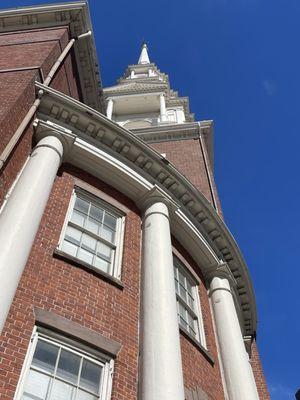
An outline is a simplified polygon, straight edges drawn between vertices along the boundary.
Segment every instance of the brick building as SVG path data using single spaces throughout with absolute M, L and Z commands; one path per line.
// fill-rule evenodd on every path
M 78 2 L 0 11 L 0 138 L 0 333 L 0 399 L 71 400 L 185 400 L 240 400 L 269 399 L 256 345 L 256 306 L 250 276 L 238 246 L 224 223 L 213 174 L 213 121 L 195 121 L 189 110 L 188 98 L 180 96 L 170 88 L 168 77 L 149 61 L 147 46 L 143 45 L 138 63 L 129 66 L 116 86 L 102 89 L 90 19 L 86 2 Z

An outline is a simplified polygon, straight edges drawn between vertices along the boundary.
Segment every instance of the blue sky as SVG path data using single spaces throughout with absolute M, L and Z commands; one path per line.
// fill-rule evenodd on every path
M 282 400 L 293 399 L 296 389 L 300 387 L 299 362 L 299 344 L 300 331 L 298 281 L 300 277 L 298 252 L 299 248 L 300 207 L 299 166 L 300 129 L 299 117 L 300 63 L 299 41 L 300 35 L 300 0 L 166 0 L 141 2 L 137 0 L 123 0 L 105 1 L 89 0 L 104 86 L 111 85 L 124 72 L 126 65 L 137 62 L 141 40 L 147 40 L 151 60 L 157 63 L 162 71 L 169 73 L 171 84 L 180 94 L 189 96 L 191 108 L 197 119 L 213 119 L 215 123 L 215 174 L 226 222 L 239 244 L 248 264 L 255 287 L 259 318 L 258 333 L 258 343 L 272 400 Z M 40 3 L 32 0 L 1 0 L 2 8 Z

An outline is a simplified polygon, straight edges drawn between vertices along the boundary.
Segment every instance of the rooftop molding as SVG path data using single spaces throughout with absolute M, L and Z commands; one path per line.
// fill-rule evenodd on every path
M 76 1 L 78 2 L 61 3 L 37 6 L 14 8 L 0 11 L 0 28 L 1 34 L 10 33 L 19 30 L 26 30 L 65 26 L 69 27 L 71 37 L 76 37 L 88 31 L 93 31 L 88 8 L 87 1 Z M 93 34 L 91 37 L 85 40 L 77 41 L 74 46 L 74 52 L 78 67 L 78 72 L 84 103 L 93 108 L 99 111 L 104 111 L 104 102 L 102 96 L 102 87 Z
M 108 119 L 104 115 L 69 97 L 37 82 L 36 87 L 44 92 L 38 112 L 38 118 L 48 126 L 50 124 L 54 129 L 65 130 L 67 134 L 77 138 L 75 142 L 77 147 L 90 149 L 90 159 L 78 152 L 75 159 L 76 165 L 82 167 L 85 163 L 102 158 L 109 164 L 103 172 L 107 175 L 117 167 L 132 175 L 133 179 L 128 187 L 124 183 L 124 178 L 119 174 L 116 178 L 123 192 L 136 202 L 141 195 L 140 186 L 145 190 L 150 190 L 155 185 L 174 201 L 179 207 L 174 211 L 174 217 L 171 221 L 172 232 L 187 249 L 198 263 L 202 270 L 203 274 L 207 276 L 218 264 L 212 260 L 226 262 L 236 283 L 235 289 L 242 317 L 241 326 L 244 335 L 255 335 L 256 327 L 256 305 L 251 281 L 247 267 L 238 246 L 227 227 L 207 200 L 173 165 L 134 134 Z M 207 265 L 203 265 L 199 256 L 204 245 Z M 90 165 L 90 173 L 99 174 L 100 167 Z

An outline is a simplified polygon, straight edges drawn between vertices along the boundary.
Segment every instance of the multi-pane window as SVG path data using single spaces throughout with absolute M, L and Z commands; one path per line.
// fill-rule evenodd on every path
M 74 195 L 72 202 L 71 209 L 63 239 L 60 248 L 66 253 L 94 267 L 111 275 L 118 277 L 122 243 L 122 229 L 124 217 L 106 203 L 77 191 Z
M 98 360 L 84 352 L 82 352 L 72 346 L 67 346 L 50 338 L 39 335 L 35 340 L 33 347 L 35 347 L 31 363 L 25 373 L 24 381 L 21 388 L 20 400 L 107 400 L 110 394 L 108 388 L 111 377 L 109 369 L 109 362 Z
M 177 304 L 177 308 L 179 324 L 192 336 L 200 342 L 205 347 L 205 340 L 202 320 L 198 292 L 198 288 L 197 284 L 191 275 L 186 269 L 179 259 L 175 256 L 173 256 L 174 273 Z

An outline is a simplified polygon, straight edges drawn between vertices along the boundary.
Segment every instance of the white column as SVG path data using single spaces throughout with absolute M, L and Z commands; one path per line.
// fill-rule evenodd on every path
M 241 330 L 233 299 L 229 282 L 226 276 L 217 276 L 212 278 L 210 286 L 210 293 L 214 315 L 216 329 L 226 384 L 229 397 L 230 400 L 259 400 L 256 386 L 252 370 L 244 344 Z
M 20 279 L 24 269 L 50 193 L 63 153 L 63 147 L 59 139 L 53 136 L 48 136 L 39 141 L 32 153 L 29 160 L 19 178 L 0 216 L 0 317 L 0 333 L 4 325 Z
M 167 121 L 166 107 L 165 98 L 164 94 L 160 94 L 160 116 L 161 122 L 163 122 Z
M 113 109 L 113 101 L 114 100 L 110 99 L 108 101 L 106 113 L 107 114 L 107 118 L 112 119 Z
M 140 365 L 141 373 L 140 400 L 184 400 L 184 390 L 178 321 L 174 279 L 172 252 L 168 208 L 162 198 L 151 198 L 146 206 L 143 220 L 142 235 L 142 276 L 141 327 L 141 361 Z

